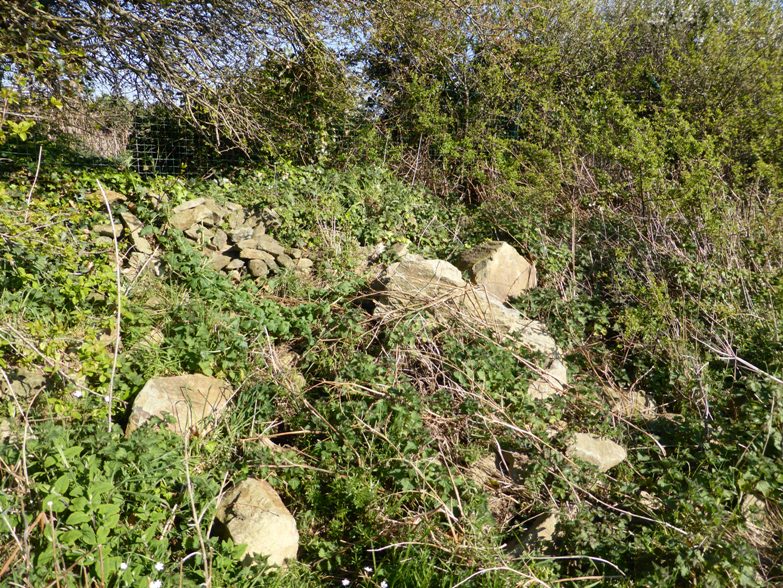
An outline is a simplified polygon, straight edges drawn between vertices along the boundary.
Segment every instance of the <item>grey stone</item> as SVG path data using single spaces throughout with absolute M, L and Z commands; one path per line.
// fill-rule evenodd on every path
M 231 229 L 237 229 L 242 226 L 245 222 L 245 215 L 244 211 L 240 206 L 240 208 L 232 210 L 226 215 L 225 219 Z M 248 235 L 248 236 L 252 236 L 252 232 Z
M 244 249 L 258 249 L 257 244 L 257 240 L 252 238 L 244 239 L 236 243 L 236 247 L 241 250 Z
M 228 383 L 223 380 L 199 374 L 152 378 L 145 385 L 134 400 L 126 431 L 128 435 L 154 417 L 164 418 L 170 415 L 175 419 L 167 425 L 169 429 L 181 435 L 188 434 L 192 426 L 205 432 L 212 420 L 218 418 L 224 411 L 231 396 L 231 389 Z
M 253 259 L 248 262 L 248 270 L 253 277 L 266 277 L 269 272 L 269 268 L 263 260 L 259 259 Z
M 205 226 L 212 226 L 220 220 L 215 213 L 210 208 L 203 204 L 174 213 L 170 218 L 169 221 L 173 227 L 184 231 L 198 224 L 202 224 Z
M 239 253 L 239 257 L 246 260 L 259 259 L 265 260 L 272 256 L 268 252 L 258 249 L 241 249 Z
M 301 258 L 295 260 L 295 270 L 307 273 L 311 270 L 314 264 L 313 261 L 307 258 Z
M 171 212 L 174 214 L 180 213 L 197 207 L 203 204 L 206 199 L 202 197 L 194 199 L 185 202 L 173 208 Z
M 93 227 L 93 231 L 99 235 L 111 238 L 113 237 L 120 238 L 122 234 L 123 230 L 122 225 L 115 223 L 113 230 L 111 224 L 98 224 Z
M 240 269 L 245 266 L 245 261 L 241 259 L 232 259 L 232 260 L 226 267 L 227 270 L 236 270 Z
M 239 270 L 233 270 L 228 273 L 228 277 L 235 283 L 239 283 L 241 280 L 242 275 L 241 274 Z
M 296 265 L 293 259 L 288 255 L 284 253 L 280 253 L 282 254 L 277 255 L 276 260 L 281 267 L 285 269 L 295 269 Z
M 297 556 L 299 537 L 295 520 L 271 485 L 264 480 L 248 478 L 224 495 L 218 506 L 216 516 L 222 525 L 225 532 L 236 545 L 243 544 L 247 546 L 242 563 L 249 566 L 257 557 L 266 558 L 268 564 L 274 566 L 285 566 L 287 562 L 296 560 Z
M 231 264 L 235 260 L 232 258 L 218 252 L 214 252 L 210 258 L 210 265 L 214 270 L 219 271 L 225 268 Z
M 228 240 L 228 236 L 224 230 L 220 229 L 216 229 L 214 237 L 212 240 L 212 245 L 214 249 L 221 252 L 225 252 L 229 247 Z
M 536 287 L 537 283 L 537 277 L 535 267 L 524 258 L 509 244 L 499 241 L 493 241 L 476 247 L 463 253 L 458 263 L 459 267 L 467 271 L 474 283 L 487 289 L 487 291 L 504 303 L 508 298 L 517 296 L 525 290 Z
M 577 458 L 597 467 L 599 471 L 604 472 L 619 464 L 627 458 L 627 452 L 622 446 L 608 439 L 585 433 L 577 433 L 572 441 L 568 446 L 566 450 L 566 455 L 571 459 Z
M 233 243 L 238 243 L 246 239 L 252 238 L 253 234 L 253 230 L 244 226 L 243 228 L 238 228 L 234 230 L 229 233 L 230 241 Z
M 292 258 L 297 260 L 303 257 L 303 253 L 301 249 L 295 248 L 294 248 L 289 251 L 289 254 Z
M 260 236 L 256 239 L 257 243 L 257 248 L 268 252 L 274 255 L 278 255 L 283 254 L 285 250 L 284 250 L 283 246 L 274 239 L 268 235 L 265 234 Z
M 266 233 L 266 231 L 265 227 L 262 223 L 258 223 L 253 229 L 253 231 L 252 238 L 257 239 Z

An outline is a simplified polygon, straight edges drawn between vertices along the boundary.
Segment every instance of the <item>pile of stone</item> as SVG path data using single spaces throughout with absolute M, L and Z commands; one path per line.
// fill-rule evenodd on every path
M 222 271 L 238 282 L 245 273 L 258 279 L 285 270 L 291 270 L 304 276 L 312 271 L 313 261 L 305 256 L 301 249 L 287 249 L 266 232 L 266 226 L 258 216 L 246 213 L 243 207 L 235 203 L 220 204 L 209 198 L 196 198 L 173 208 L 168 224 L 177 229 L 182 230 L 189 239 L 199 246 L 213 268 L 217 271 Z
M 526 317 L 505 302 L 526 290 L 535 287 L 537 282 L 535 268 L 509 245 L 502 242 L 490 242 L 465 252 L 458 263 L 464 268 L 470 278 L 470 282 L 465 281 L 459 268 L 444 260 L 425 258 L 403 252 L 398 261 L 388 266 L 379 276 L 374 285 L 377 292 L 375 315 L 383 320 L 395 321 L 400 313 L 425 312 L 436 321 L 446 325 L 462 323 L 478 329 L 493 331 L 500 340 L 514 340 L 544 357 L 535 368 L 539 378 L 530 383 L 529 392 L 534 399 L 545 399 L 563 392 L 568 384 L 567 369 L 562 360 L 562 352 L 543 324 Z

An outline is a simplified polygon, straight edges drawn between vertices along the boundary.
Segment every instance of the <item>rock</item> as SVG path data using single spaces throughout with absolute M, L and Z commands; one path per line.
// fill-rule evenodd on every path
M 198 205 L 176 212 L 170 217 L 169 222 L 173 227 L 184 231 L 200 223 L 206 226 L 211 226 L 220 220 L 218 217 L 210 208 L 203 204 Z
M 241 250 L 244 249 L 258 249 L 257 244 L 257 240 L 252 238 L 244 239 L 236 243 L 236 247 Z
M 284 247 L 274 239 L 268 235 L 264 234 L 257 237 L 257 248 L 266 251 L 271 254 L 276 256 L 284 253 Z
M 284 253 L 280 253 L 282 254 L 277 255 L 276 260 L 281 267 L 285 269 L 295 269 L 296 265 L 293 259 L 288 255 Z
M 115 224 L 113 229 L 111 224 L 98 224 L 93 227 L 93 231 L 101 236 L 112 238 L 113 237 L 120 238 L 123 231 L 123 227 L 119 224 Z
M 577 458 L 587 462 L 597 467 L 599 471 L 604 472 L 624 461 L 627 457 L 627 452 L 622 446 L 608 439 L 599 437 L 591 434 L 577 433 L 572 441 L 566 449 L 566 455 L 570 458 Z
M 91 193 L 87 195 L 88 198 L 98 200 L 96 201 L 103 202 L 104 200 L 104 194 L 107 201 L 111 204 L 118 202 L 125 201 L 126 197 L 124 194 L 111 190 L 104 189 L 104 191 L 98 190 Z
M 253 231 L 251 228 L 244 227 L 233 230 L 229 234 L 229 238 L 232 243 L 238 243 L 253 237 Z
M 309 259 L 305 258 L 295 259 L 295 270 L 301 273 L 306 274 L 310 273 L 313 266 L 313 261 Z
M 235 283 L 239 283 L 241 280 L 242 275 L 241 274 L 238 270 L 233 270 L 228 273 L 228 277 Z
M 523 544 L 532 547 L 536 547 L 543 543 L 551 542 L 556 532 L 557 526 L 559 522 L 559 515 L 555 512 L 545 512 L 528 520 L 527 530 L 523 539 Z
M 244 224 L 245 220 L 245 215 L 244 210 L 240 207 L 236 208 L 230 209 L 230 212 L 225 217 L 228 224 L 231 229 L 236 229 Z M 252 235 L 252 232 L 248 234 L 248 237 Z
M 553 359 L 540 378 L 529 385 L 528 392 L 531 397 L 537 400 L 544 400 L 554 395 L 562 393 L 568 383 L 567 369 L 564 363 L 559 359 Z
M 657 406 L 642 390 L 622 390 L 618 388 L 611 387 L 607 387 L 603 390 L 609 398 L 612 404 L 611 409 L 613 413 L 627 419 L 654 419 L 657 414 Z
M 211 420 L 219 417 L 225 409 L 231 394 L 231 387 L 223 380 L 199 374 L 152 378 L 145 385 L 134 400 L 126 432 L 127 435 L 139 428 L 151 418 L 156 417 L 164 418 L 168 415 L 174 416 L 174 422 L 167 424 L 169 429 L 182 435 L 187 434 L 193 425 L 203 431 L 207 429 Z
M 211 244 L 214 249 L 220 252 L 224 252 L 228 250 L 229 246 L 228 241 L 228 236 L 224 230 L 220 229 L 216 229 L 214 237 Z
M 302 258 L 303 257 L 303 253 L 302 249 L 294 248 L 289 251 L 289 255 L 294 259 L 297 260 Z
M 239 252 L 240 258 L 248 260 L 259 259 L 263 260 L 266 262 L 272 261 L 271 262 L 276 264 L 272 255 L 265 251 L 258 249 L 244 249 Z
M 232 262 L 237 261 L 232 258 L 228 256 L 218 252 L 213 252 L 211 256 L 209 261 L 210 265 L 214 270 L 219 271 L 229 266 Z
M 197 241 L 201 241 L 202 228 L 198 226 L 194 226 L 184 231 L 185 236 L 192 240 Z
M 145 255 L 150 255 L 153 253 L 153 249 L 147 239 L 141 236 L 140 233 L 144 226 L 136 216 L 128 212 L 123 212 L 118 215 L 130 233 L 131 240 L 136 251 Z
M 248 270 L 253 277 L 266 277 L 269 273 L 269 268 L 263 260 L 259 259 L 252 259 L 247 263 Z
M 229 270 L 237 270 L 243 268 L 245 264 L 245 261 L 241 259 L 232 259 L 232 261 L 227 265 L 225 269 Z
M 475 284 L 485 287 L 487 291 L 504 303 L 508 298 L 517 296 L 525 290 L 536 287 L 537 279 L 535 267 L 524 258 L 509 244 L 499 241 L 494 241 L 477 246 L 463 253 L 458 263 L 459 267 L 467 271 Z
M 195 208 L 204 204 L 206 199 L 202 197 L 194 199 L 185 202 L 177 206 L 172 209 L 172 214 L 176 214 Z
M 246 545 L 243 563 L 250 566 L 256 557 L 266 558 L 269 565 L 276 566 L 285 566 L 288 561 L 296 560 L 297 556 L 299 537 L 295 520 L 271 485 L 264 480 L 248 478 L 229 491 L 221 500 L 217 509 L 216 517 L 223 527 L 224 533 L 237 545 L 242 544 Z
M 401 258 L 409 254 L 409 244 L 404 242 L 399 242 L 390 246 L 388 249 L 389 254 L 397 258 Z
M 11 387 L 11 392 L 18 400 L 25 400 L 31 398 L 41 391 L 46 386 L 46 378 L 43 372 L 36 369 L 18 368 L 12 373 L 8 374 Z M 0 380 L 0 398 L 5 398 L 8 393 L 7 386 L 4 380 Z
M 265 227 L 261 222 L 254 227 L 253 231 L 252 238 L 257 239 L 259 238 L 266 233 L 266 231 Z

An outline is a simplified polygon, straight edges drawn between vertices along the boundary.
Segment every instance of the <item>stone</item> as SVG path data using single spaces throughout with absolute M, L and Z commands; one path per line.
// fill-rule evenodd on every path
M 243 228 L 238 228 L 230 232 L 229 235 L 230 241 L 233 243 L 238 243 L 244 240 L 249 239 L 253 237 L 253 230 L 244 226 Z
M 165 418 L 170 415 L 175 419 L 166 425 L 169 429 L 181 435 L 188 434 L 192 426 L 204 432 L 208 429 L 211 421 L 219 417 L 224 411 L 231 396 L 231 389 L 228 383 L 223 380 L 199 374 L 151 378 L 145 385 L 134 400 L 125 434 L 133 432 L 153 417 Z
M 258 223 L 253 229 L 253 231 L 252 238 L 257 239 L 259 238 L 266 233 L 266 231 L 265 227 L 262 223 Z
M 287 562 L 296 560 L 299 540 L 296 521 L 272 486 L 263 479 L 247 478 L 224 495 L 217 507 L 216 519 L 221 523 L 223 534 L 237 545 L 247 545 L 243 559 L 244 565 L 253 565 L 255 558 L 265 558 L 269 565 L 285 567 Z
M 507 301 L 509 297 L 516 297 L 524 291 L 536 287 L 537 283 L 536 268 L 523 257 L 510 245 L 501 241 L 492 241 L 473 248 L 463 253 L 458 262 L 458 266 L 468 272 L 472 281 L 476 284 L 485 288 L 490 293 L 503 302 Z
M 145 255 L 152 255 L 153 249 L 149 242 L 146 238 L 142 237 L 140 233 L 144 226 L 136 216 L 129 212 L 123 212 L 118 215 L 130 233 L 131 240 L 136 251 Z
M 225 268 L 231 264 L 235 260 L 228 256 L 218 252 L 214 252 L 210 257 L 209 261 L 210 265 L 214 270 L 219 271 Z
M 563 392 L 568 383 L 568 378 L 566 365 L 559 359 L 553 359 L 542 375 L 529 386 L 528 392 L 533 399 L 540 400 L 544 400 L 552 396 Z
M 259 259 L 252 259 L 247 263 L 248 270 L 253 277 L 266 277 L 269 273 L 269 268 L 263 260 Z
M 282 245 L 274 239 L 268 235 L 265 234 L 260 236 L 256 239 L 257 243 L 257 248 L 266 251 L 271 254 L 276 256 L 284 253 L 285 251 Z
M 258 249 L 257 244 L 257 240 L 252 238 L 247 238 L 249 239 L 244 239 L 236 243 L 236 247 L 241 250 L 244 249 Z
M 42 390 L 46 384 L 46 378 L 43 372 L 37 369 L 17 368 L 14 372 L 8 374 L 12 395 L 15 395 L 18 400 L 23 400 L 30 399 Z M 0 379 L 0 398 L 5 398 L 8 392 L 4 379 Z
M 270 260 L 274 261 L 274 257 L 267 252 L 259 249 L 242 249 L 239 253 L 239 257 L 243 259 L 249 260 L 256 259 L 260 259 L 265 261 Z
M 177 206 L 172 209 L 172 214 L 176 214 L 195 208 L 204 204 L 206 199 L 202 197 L 194 199 L 185 202 Z
M 309 273 L 314 265 L 312 260 L 305 258 L 295 259 L 295 270 L 302 273 Z
M 104 194 L 106 200 L 111 204 L 118 202 L 125 201 L 127 197 L 123 194 L 112 190 L 104 189 L 102 193 L 101 190 L 94 191 L 87 195 L 88 198 L 98 200 L 96 201 L 103 202 L 104 200 Z
M 284 253 L 280 253 L 282 254 L 277 255 L 276 260 L 281 267 L 285 269 L 295 269 L 296 265 L 293 259 L 288 255 Z
M 611 409 L 612 413 L 627 419 L 654 419 L 657 415 L 657 407 L 654 401 L 649 398 L 642 390 L 622 390 L 618 388 L 608 386 L 603 389 L 611 403 Z
M 197 241 L 201 241 L 202 228 L 198 226 L 194 226 L 184 231 L 185 236 L 192 240 Z
M 229 247 L 228 236 L 225 231 L 221 229 L 217 229 L 211 243 L 214 249 L 218 251 L 223 252 L 227 251 Z
M 622 446 L 608 439 L 585 433 L 577 433 L 572 441 L 568 446 L 566 450 L 566 455 L 570 458 L 576 458 L 584 461 L 598 468 L 599 471 L 604 472 L 621 463 L 627 458 L 627 452 Z
M 237 270 L 243 268 L 245 265 L 245 261 L 241 259 L 232 259 L 232 261 L 227 265 L 225 269 L 230 271 L 233 270 Z
M 555 512 L 545 512 L 530 519 L 527 524 L 527 530 L 523 539 L 523 543 L 530 547 L 536 547 L 543 543 L 551 542 L 556 532 L 559 521 L 559 515 Z
M 297 248 L 293 248 L 288 253 L 293 259 L 297 260 L 302 258 L 303 256 L 303 252 L 301 249 Z
M 241 207 L 234 209 L 230 209 L 230 212 L 226 215 L 225 219 L 231 229 L 236 229 L 240 227 L 244 224 L 245 220 L 245 214 L 243 209 Z M 252 231 L 248 236 L 248 237 L 252 235 Z
M 241 280 L 242 275 L 241 274 L 238 270 L 233 270 L 228 273 L 228 277 L 235 283 L 239 283 Z
M 219 222 L 219 218 L 211 209 L 202 203 L 194 207 L 188 208 L 172 214 L 169 220 L 170 224 L 175 228 L 184 231 L 198 224 L 202 224 L 205 226 L 212 226 L 217 222 Z
M 93 231 L 98 235 L 111 238 L 113 237 L 120 238 L 124 228 L 120 225 L 115 223 L 114 227 L 113 229 L 111 224 L 98 224 L 93 227 Z
M 409 254 L 409 244 L 405 242 L 399 242 L 395 243 L 388 248 L 388 253 L 397 258 L 401 258 Z

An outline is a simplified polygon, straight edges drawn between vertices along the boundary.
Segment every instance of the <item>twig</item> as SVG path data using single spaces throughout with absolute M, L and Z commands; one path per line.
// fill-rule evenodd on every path
M 41 164 L 42 156 L 42 144 L 39 149 L 37 164 L 36 170 L 33 182 L 27 196 L 26 201 L 26 207 L 24 219 L 24 223 L 27 223 L 29 214 L 29 210 L 31 202 L 32 195 L 37 183 L 38 178 Z
M 122 296 L 119 245 L 118 245 L 116 228 L 111 209 L 105 190 L 99 180 L 96 180 L 106 207 L 111 226 L 115 257 L 116 293 L 117 297 L 116 308 L 116 322 L 115 326 L 116 332 L 111 373 L 108 394 L 108 427 L 111 431 L 112 421 L 112 416 L 113 394 L 120 341 L 121 341 L 121 300 Z

